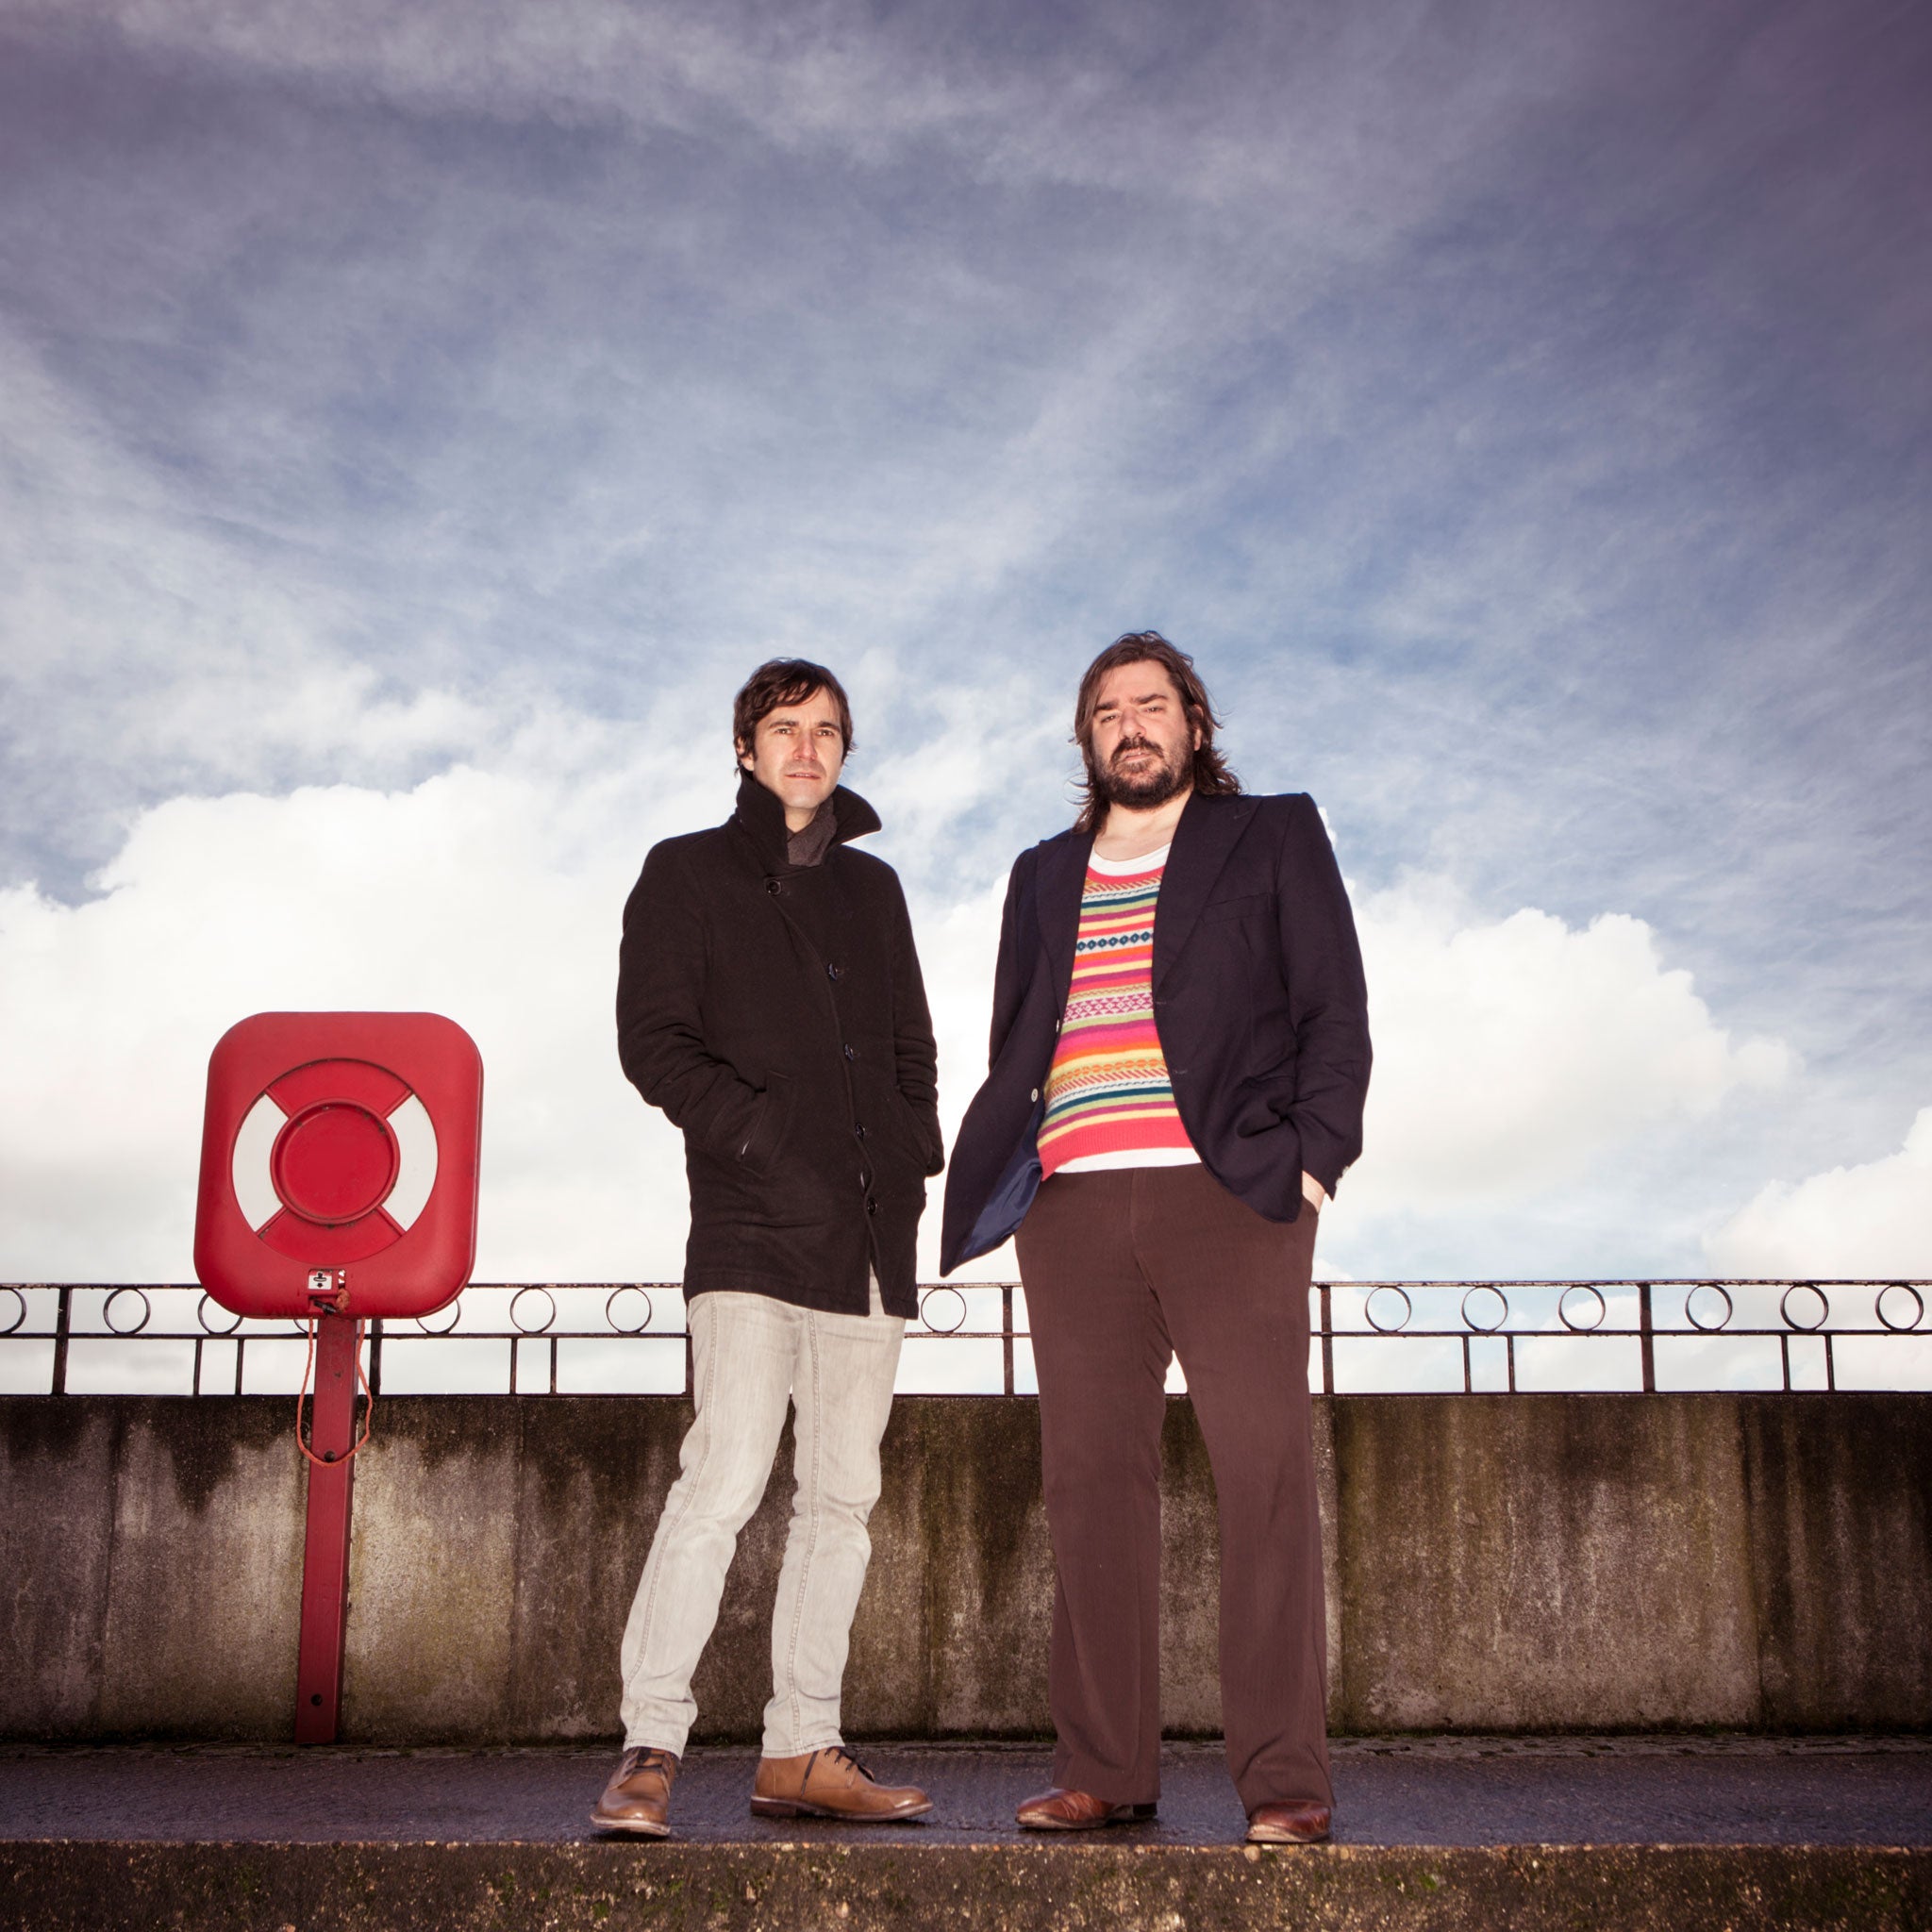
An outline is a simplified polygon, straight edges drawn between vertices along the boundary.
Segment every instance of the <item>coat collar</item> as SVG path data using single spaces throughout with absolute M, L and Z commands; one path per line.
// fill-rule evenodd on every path
M 733 819 L 748 834 L 767 873 L 790 871 L 784 807 L 778 796 L 746 772 L 741 775 Z M 881 821 L 868 802 L 841 785 L 834 790 L 831 800 L 836 824 L 834 846 L 880 829 Z
M 1176 826 L 1164 871 L 1156 923 L 1152 978 L 1157 989 L 1179 955 L 1206 906 L 1218 876 L 1257 809 L 1257 800 L 1246 795 L 1207 798 L 1198 792 L 1190 797 Z M 1081 900 L 1094 834 L 1071 832 L 1048 842 L 1042 850 L 1037 883 L 1041 936 L 1053 970 L 1058 1009 L 1064 1011 L 1071 984 Z
M 1039 864 L 1037 886 L 1040 929 L 1052 970 L 1057 1011 L 1064 1012 L 1069 996 L 1082 896 L 1094 833 L 1071 831 L 1046 842 Z
M 1224 865 L 1257 808 L 1257 800 L 1248 795 L 1205 797 L 1197 792 L 1191 796 L 1177 824 L 1162 880 L 1156 922 L 1152 978 L 1157 991 L 1184 947 Z

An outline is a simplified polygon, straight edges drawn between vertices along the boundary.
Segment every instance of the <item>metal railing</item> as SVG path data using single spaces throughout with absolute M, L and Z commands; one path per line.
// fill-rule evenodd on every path
M 1932 1389 L 1932 1337 L 1926 1279 L 1656 1279 L 1319 1282 L 1310 1289 L 1311 1387 L 1340 1392 L 1420 1389 L 1507 1392 L 1528 1389 L 1840 1388 L 1849 1350 L 1853 1387 Z M 691 1345 L 677 1283 L 476 1284 L 431 1318 L 370 1323 L 364 1366 L 375 1393 L 448 1391 L 459 1348 L 473 1365 L 461 1392 L 688 1392 Z M 0 1391 L 53 1393 L 143 1391 L 209 1395 L 287 1391 L 299 1369 L 307 1330 L 298 1321 L 242 1320 L 191 1285 L 0 1283 Z M 924 1392 L 1033 1392 L 1024 1291 L 1014 1282 L 923 1285 L 919 1319 L 908 1327 L 910 1383 L 938 1382 Z

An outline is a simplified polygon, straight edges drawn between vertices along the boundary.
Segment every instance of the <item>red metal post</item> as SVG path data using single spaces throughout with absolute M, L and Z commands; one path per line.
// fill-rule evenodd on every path
M 332 1743 L 338 1729 L 347 1602 L 353 1463 L 348 1454 L 354 1439 L 361 1322 L 326 1312 L 318 1321 L 310 1450 L 325 1462 L 309 1464 L 303 1584 L 301 1601 L 295 1734 L 297 1743 Z

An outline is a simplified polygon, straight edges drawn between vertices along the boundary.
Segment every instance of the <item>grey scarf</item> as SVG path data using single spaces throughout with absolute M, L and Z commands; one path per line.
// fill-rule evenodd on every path
M 837 830 L 836 817 L 828 798 L 818 809 L 813 819 L 803 829 L 787 834 L 787 856 L 789 863 L 795 867 L 811 867 L 820 864 L 834 841 Z

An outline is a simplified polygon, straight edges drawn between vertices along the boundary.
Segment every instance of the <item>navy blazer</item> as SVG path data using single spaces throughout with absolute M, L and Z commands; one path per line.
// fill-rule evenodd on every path
M 1371 1064 L 1364 977 L 1351 909 L 1324 826 L 1307 794 L 1211 796 L 1191 796 L 1176 827 L 1158 902 L 1152 967 L 1156 1023 L 1182 1121 L 1206 1167 L 1232 1192 L 1272 1221 L 1297 1218 L 1305 1168 L 1331 1192 L 1360 1150 L 1362 1114 Z M 1001 1243 L 1020 1226 L 1041 1181 L 1037 1143 L 1046 1081 L 1069 992 L 1081 899 L 1092 835 L 1068 830 L 1023 853 L 1012 869 L 1004 911 L 994 989 L 989 1074 L 964 1117 L 947 1174 L 941 1265 L 942 1274 Z

